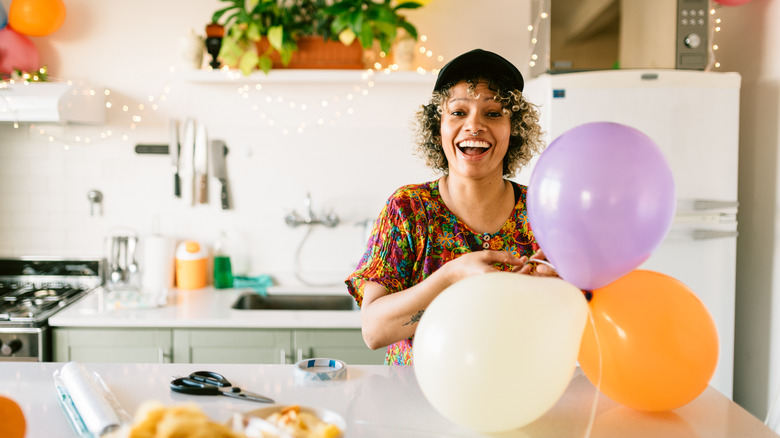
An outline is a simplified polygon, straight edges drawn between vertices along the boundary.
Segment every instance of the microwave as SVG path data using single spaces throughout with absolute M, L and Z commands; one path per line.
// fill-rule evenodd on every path
M 560 73 L 572 71 L 619 69 L 673 69 L 706 70 L 710 61 L 710 37 L 711 17 L 709 0 L 541 0 L 533 3 L 531 20 L 548 11 L 550 19 L 536 20 L 539 27 L 533 43 L 535 52 L 546 52 L 539 59 L 543 61 L 532 66 L 532 76 L 547 72 Z

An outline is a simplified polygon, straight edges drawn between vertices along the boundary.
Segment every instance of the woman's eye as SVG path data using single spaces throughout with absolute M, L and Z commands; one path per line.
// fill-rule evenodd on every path
M 450 114 L 454 116 L 461 116 L 465 115 L 465 112 L 461 110 L 452 110 Z
M 500 111 L 491 111 L 487 113 L 488 117 L 495 118 L 501 117 L 504 114 Z

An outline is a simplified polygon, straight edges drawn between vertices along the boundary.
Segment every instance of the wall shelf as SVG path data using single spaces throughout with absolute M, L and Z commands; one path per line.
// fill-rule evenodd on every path
M 174 72 L 176 78 L 183 81 L 193 83 L 211 83 L 215 84 L 224 83 L 351 83 L 363 81 L 369 77 L 376 82 L 387 83 L 406 83 L 433 84 L 436 76 L 431 72 L 421 73 L 413 71 L 406 71 L 387 73 L 382 71 L 356 70 L 328 70 L 306 69 L 275 69 L 266 74 L 259 71 L 245 77 L 239 70 L 178 70 Z

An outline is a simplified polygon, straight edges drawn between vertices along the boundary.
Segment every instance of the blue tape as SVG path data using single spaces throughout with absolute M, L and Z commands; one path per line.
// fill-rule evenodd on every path
M 342 361 L 336 359 L 324 358 L 314 358 L 300 361 L 296 364 L 296 374 L 304 381 L 315 381 L 320 382 L 325 381 L 344 380 L 346 377 L 347 364 Z

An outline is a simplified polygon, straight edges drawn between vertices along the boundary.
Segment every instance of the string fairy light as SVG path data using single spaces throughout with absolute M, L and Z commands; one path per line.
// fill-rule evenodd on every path
M 170 91 L 170 86 L 166 85 L 160 95 L 147 97 L 149 105 L 143 103 L 135 104 L 121 104 L 115 100 L 110 89 L 97 90 L 84 83 L 75 84 L 71 81 L 66 81 L 54 78 L 56 81 L 65 83 L 73 88 L 69 91 L 75 96 L 81 94 L 85 96 L 95 97 L 99 94 L 103 95 L 106 112 L 106 119 L 110 120 L 114 118 L 125 119 L 123 123 L 127 123 L 127 130 L 132 131 L 136 130 L 141 123 L 148 118 L 148 110 L 156 111 L 160 108 L 156 102 L 166 100 L 166 96 Z M 131 137 L 127 131 L 118 134 L 109 126 L 100 127 L 96 134 L 83 134 L 89 128 L 82 124 L 78 128 L 79 134 L 68 136 L 56 133 L 59 128 L 68 130 L 68 125 L 56 127 L 49 127 L 31 122 L 28 126 L 29 132 L 52 143 L 56 142 L 62 144 L 65 150 L 70 150 L 71 145 L 78 144 L 90 144 L 98 142 L 120 139 L 124 141 L 129 141 Z M 15 129 L 20 129 L 23 125 L 16 121 L 13 125 Z
M 539 31 L 544 21 L 548 19 L 550 15 L 549 10 L 548 0 L 536 0 L 536 8 L 538 11 L 534 18 L 534 22 L 527 27 L 530 34 L 530 43 L 528 59 L 529 58 L 528 64 L 531 68 L 535 67 L 539 58 L 537 51 Z
M 719 48 L 715 39 L 716 34 L 720 32 L 722 28 L 722 19 L 717 14 L 717 9 L 719 9 L 720 5 L 713 5 L 709 11 L 710 16 L 709 49 L 709 62 L 704 71 L 708 71 L 719 68 L 722 65 L 717 60 L 716 53 Z
M 313 102 L 302 102 L 291 100 L 283 94 L 277 95 L 270 94 L 273 90 L 273 86 L 260 84 L 243 84 L 236 89 L 238 96 L 242 99 L 249 101 L 249 108 L 252 112 L 257 113 L 266 126 L 279 128 L 282 134 L 286 135 L 292 132 L 302 134 L 310 124 L 304 121 L 293 122 L 292 126 L 284 124 L 279 118 L 271 115 L 291 112 L 302 113 L 300 117 L 292 117 L 288 120 L 316 119 L 316 126 L 333 126 L 344 114 L 351 115 L 355 113 L 353 106 L 356 97 L 369 95 L 369 88 L 374 87 L 374 70 L 368 69 L 361 74 L 360 82 L 351 85 L 349 91 L 324 99 L 317 97 Z M 342 110 L 340 105 L 344 103 L 349 107 Z M 234 80 L 241 80 L 240 76 L 234 77 L 229 73 Z M 262 108 L 257 102 L 264 102 Z
M 324 99 L 320 98 L 318 103 L 289 101 L 282 95 L 269 95 L 269 87 L 259 83 L 252 85 L 244 84 L 237 88 L 238 95 L 249 102 L 249 109 L 258 115 L 267 127 L 279 129 L 284 136 L 293 132 L 300 134 L 310 127 L 323 126 L 334 126 L 341 117 L 355 115 L 354 105 L 359 98 L 368 96 L 374 87 L 377 74 L 389 75 L 401 70 L 397 63 L 390 63 L 386 53 L 380 51 L 379 60 L 372 67 L 363 71 L 358 82 L 352 84 L 347 92 Z M 132 132 L 137 130 L 145 121 L 154 120 L 152 113 L 157 113 L 168 100 L 171 92 L 171 83 L 166 84 L 158 94 L 148 96 L 145 103 L 122 103 L 110 89 L 96 90 L 83 83 L 77 84 L 67 81 L 73 88 L 72 93 L 77 94 L 81 93 L 94 96 L 101 92 L 105 100 L 106 119 L 120 125 L 126 124 L 126 129 L 118 132 L 108 126 L 101 127 L 96 134 L 84 134 L 85 126 L 78 126 L 80 134 L 67 136 L 56 131 L 64 129 L 68 131 L 68 126 L 50 127 L 35 123 L 27 124 L 29 132 L 52 143 L 61 143 L 65 150 L 70 150 L 71 146 L 77 144 L 92 144 L 107 141 L 130 141 Z M 281 108 L 311 116 L 308 121 L 297 121 L 291 126 L 286 125 L 271 114 L 279 114 Z M 427 35 L 420 35 L 417 51 L 424 57 L 442 63 L 444 58 L 422 45 L 428 41 Z M 224 68 L 218 70 L 223 74 L 226 81 L 240 81 L 245 79 L 240 71 Z M 422 65 L 414 69 L 418 74 L 439 73 L 437 68 L 425 69 Z M 21 129 L 25 124 L 17 121 L 12 124 L 15 129 Z M 289 120 L 306 120 L 306 117 L 293 117 Z M 175 75 L 176 69 L 170 66 L 169 73 Z M 51 78 L 57 82 L 61 79 Z M 318 114 L 315 108 L 321 109 Z M 4 86 L 5 80 L 0 85 Z

